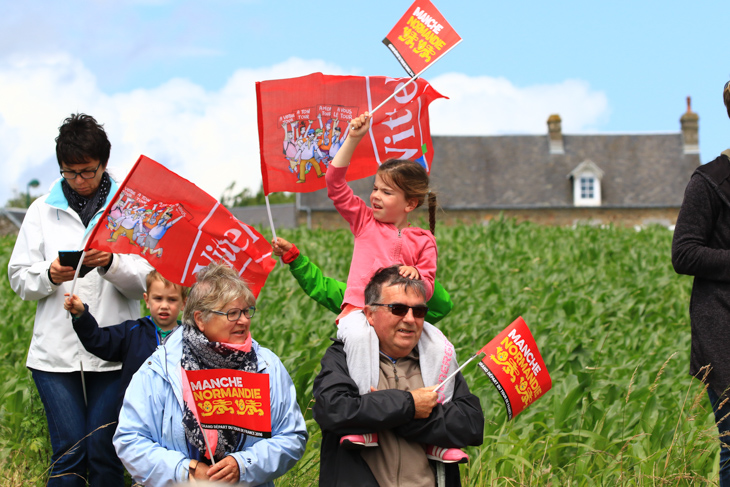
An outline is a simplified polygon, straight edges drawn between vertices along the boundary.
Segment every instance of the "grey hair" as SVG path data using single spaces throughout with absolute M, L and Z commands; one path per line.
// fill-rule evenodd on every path
M 199 310 L 202 314 L 201 318 L 205 323 L 211 318 L 211 311 L 241 297 L 248 306 L 255 306 L 255 297 L 246 283 L 242 280 L 234 269 L 224 264 L 212 262 L 197 273 L 197 280 L 190 292 L 183 313 L 183 324 L 195 327 L 194 313 Z
M 425 285 L 422 280 L 411 279 L 400 275 L 399 272 L 400 265 L 394 265 L 389 267 L 379 269 L 373 276 L 365 289 L 365 306 L 369 306 L 370 310 L 374 312 L 376 307 L 370 305 L 380 302 L 382 298 L 382 289 L 385 287 L 398 286 L 402 288 L 404 292 L 411 290 L 422 296 L 426 300 L 426 290 Z

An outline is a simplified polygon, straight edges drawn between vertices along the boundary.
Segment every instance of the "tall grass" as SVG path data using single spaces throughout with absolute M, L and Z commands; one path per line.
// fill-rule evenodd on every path
M 658 226 L 638 232 L 632 229 L 580 226 L 573 228 L 547 227 L 498 219 L 487 225 L 464 225 L 438 228 L 439 262 L 437 277 L 451 293 L 455 310 L 438 325 L 454 344 L 461 359 L 466 359 L 518 316 L 523 316 L 533 332 L 554 382 L 551 391 L 510 422 L 492 385 L 476 366 L 466 368 L 464 374 L 473 392 L 480 398 L 486 419 L 483 446 L 467 449 L 472 461 L 462 468 L 463 485 L 703 485 L 717 481 L 718 440 L 707 398 L 700 382 L 687 376 L 690 338 L 688 312 L 691 278 L 675 275 L 670 264 L 671 232 Z M 312 384 L 320 359 L 335 333 L 334 316 L 305 296 L 285 267 L 276 265 L 257 303 L 259 310 L 252 326 L 253 337 L 280 356 L 293 377 L 311 437 L 304 458 L 277 485 L 288 486 L 311 485 L 318 476 L 320 432 L 311 418 Z M 9 451 L 30 452 L 29 441 L 43 446 L 37 425 L 29 430 L 15 416 L 32 405 L 32 387 L 25 372 L 23 356 L 29 341 L 34 306 L 13 296 L 5 284 L 0 288 L 6 309 L 16 306 L 19 311 L 3 330 L 0 352 L 9 347 L 15 354 L 6 368 L 5 354 L 0 355 L 0 426 L 16 431 L 0 444 L 6 459 Z M 322 267 L 326 274 L 345 281 L 353 245 L 349 232 L 299 229 L 279 232 Z M 4 253 L 8 253 L 13 242 L 4 240 Z M 37 407 L 27 416 L 43 414 Z M 17 386 L 7 385 L 15 377 Z

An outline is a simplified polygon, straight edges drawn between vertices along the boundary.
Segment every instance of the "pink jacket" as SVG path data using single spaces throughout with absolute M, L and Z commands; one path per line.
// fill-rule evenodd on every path
M 360 198 L 354 195 L 345 178 L 347 167 L 341 168 L 330 166 L 326 173 L 327 191 L 337 210 L 349 224 L 354 237 L 354 249 L 342 307 L 349 304 L 360 308 L 364 307 L 364 290 L 371 277 L 379 268 L 397 264 L 402 264 L 415 267 L 426 285 L 427 300 L 432 297 L 437 263 L 437 248 L 434 236 L 429 231 L 416 227 L 408 227 L 399 231 L 393 224 L 379 222 L 374 218 L 372 209 Z

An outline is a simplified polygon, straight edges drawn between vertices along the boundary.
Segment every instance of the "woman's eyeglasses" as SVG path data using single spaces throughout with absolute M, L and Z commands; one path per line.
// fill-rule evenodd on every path
M 256 310 L 255 306 L 251 306 L 243 309 L 237 308 L 233 308 L 225 312 L 214 310 L 208 310 L 211 312 L 219 315 L 226 316 L 228 320 L 234 322 L 239 320 L 242 313 L 246 318 L 251 319 L 254 315 Z
M 394 315 L 402 317 L 407 315 L 409 309 L 412 310 L 414 318 L 424 318 L 429 310 L 428 306 L 421 305 L 419 306 L 410 306 L 403 304 L 398 303 L 392 304 L 388 304 L 374 303 L 369 306 L 380 306 L 389 308 L 390 312 Z
M 101 165 L 100 162 L 95 169 L 79 172 L 67 170 L 61 170 L 60 172 L 63 178 L 69 180 L 74 180 L 77 176 L 81 176 L 82 179 L 93 179 Z

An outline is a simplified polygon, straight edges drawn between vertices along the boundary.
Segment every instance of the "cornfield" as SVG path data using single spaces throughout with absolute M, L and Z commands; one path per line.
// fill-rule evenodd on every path
M 608 226 L 547 227 L 497 218 L 489 223 L 438 228 L 439 262 L 437 278 L 450 292 L 456 307 L 438 326 L 454 344 L 462 362 L 520 315 L 530 327 L 554 382 L 551 390 L 512 421 L 507 421 L 504 405 L 488 379 L 475 364 L 463 371 L 473 393 L 480 397 L 486 420 L 483 446 L 466 449 L 472 460 L 461 468 L 463 486 L 555 485 L 704 485 L 717 482 L 718 435 L 702 383 L 688 376 L 690 337 L 688 310 L 691 277 L 675 275 L 670 262 L 671 232 L 659 226 L 638 230 Z M 252 329 L 255 340 L 278 354 L 291 374 L 311 436 L 304 458 L 276 484 L 282 486 L 303 486 L 317 483 L 320 433 L 311 415 L 312 383 L 318 371 L 320 359 L 335 333 L 334 315 L 305 296 L 285 266 L 275 266 L 259 299 Z M 22 302 L 3 279 L 0 292 L 6 320 L 0 332 L 0 461 L 5 463 L 0 485 L 44 485 L 50 450 L 42 407 L 24 363 L 32 328 L 35 304 Z M 280 236 L 293 242 L 330 276 L 346 281 L 353 243 L 349 231 L 299 230 L 280 231 Z M 6 265 L 15 240 L 11 237 L 0 240 L 0 253 Z

